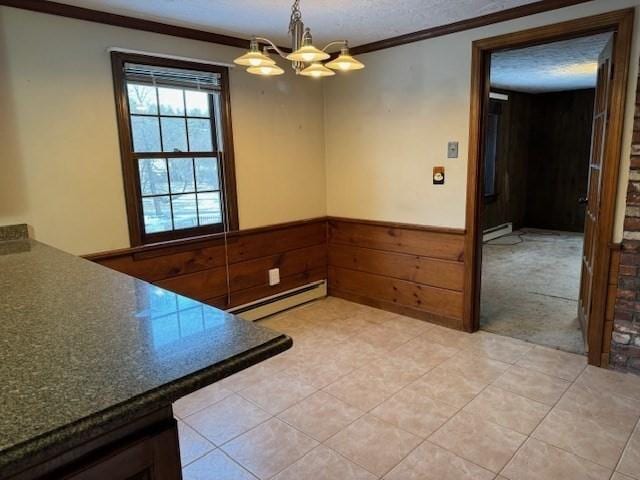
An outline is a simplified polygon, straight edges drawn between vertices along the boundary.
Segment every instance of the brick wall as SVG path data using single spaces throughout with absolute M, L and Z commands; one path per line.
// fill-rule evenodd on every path
M 629 371 L 640 374 L 640 77 L 636 94 L 636 104 L 629 179 L 627 190 L 627 200 L 622 247 L 619 269 L 618 286 L 614 314 L 614 326 L 611 342 L 611 352 L 609 366 L 615 369 Z

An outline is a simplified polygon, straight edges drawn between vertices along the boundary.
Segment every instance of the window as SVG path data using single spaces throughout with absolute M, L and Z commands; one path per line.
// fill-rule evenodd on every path
M 489 112 L 487 118 L 487 124 L 485 144 L 484 165 L 484 187 L 483 191 L 486 202 L 494 200 L 497 194 L 496 185 L 496 172 L 498 157 L 502 108 L 502 102 L 491 99 L 489 105 Z
M 197 236 L 237 229 L 237 212 L 229 106 L 228 77 L 227 68 L 142 55 L 112 52 L 112 61 L 128 219 L 132 245 L 137 245 Z

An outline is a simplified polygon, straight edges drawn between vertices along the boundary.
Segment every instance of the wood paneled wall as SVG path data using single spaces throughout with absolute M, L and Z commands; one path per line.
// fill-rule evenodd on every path
M 455 328 L 462 329 L 463 299 L 463 279 L 464 263 L 463 258 L 464 234 L 463 230 L 447 229 L 349 219 L 329 218 L 329 294 L 336 296 Z
M 228 248 L 225 248 L 224 239 L 219 237 L 208 240 L 182 242 L 164 245 L 139 247 L 86 256 L 91 260 L 119 271 L 150 282 L 164 288 L 224 309 L 250 302 L 327 277 L 327 239 L 326 218 L 315 219 L 235 232 L 228 235 Z M 268 286 L 268 269 L 280 267 L 281 284 L 274 286 Z M 227 286 L 226 257 L 229 261 L 230 302 L 227 296 Z
M 181 294 L 224 309 L 250 302 L 321 279 L 327 279 L 330 294 L 368 305 L 445 325 L 454 328 L 462 328 L 463 250 L 464 234 L 461 230 L 336 218 L 320 218 L 312 220 L 271 226 L 229 234 L 226 252 L 223 239 L 217 238 L 127 249 L 88 256 L 90 260 Z M 268 269 L 280 267 L 281 283 L 273 288 L 268 285 Z M 225 260 L 228 256 L 229 264 L 230 302 L 227 298 L 227 280 Z
M 533 94 L 503 91 L 509 95 L 508 102 L 503 102 L 496 164 L 496 197 L 486 199 L 483 208 L 483 229 L 512 221 L 515 229 L 526 227 L 571 231 L 583 231 L 585 207 L 578 204 L 578 198 L 586 196 L 595 89 L 586 89 L 551 93 Z
M 531 132 L 531 126 L 527 120 L 530 116 L 531 103 L 529 94 L 504 91 L 510 96 L 508 101 L 492 101 L 501 104 L 501 114 L 499 123 L 498 140 L 496 155 L 496 174 L 495 178 L 496 194 L 492 197 L 484 197 L 482 216 L 483 229 L 494 227 L 512 221 L 514 230 L 525 226 L 527 179 L 526 173 Z
M 571 91 L 533 95 L 529 124 L 532 130 L 527 175 L 526 226 L 530 227 L 579 232 L 584 230 L 585 206 L 578 203 L 578 198 L 586 196 L 588 182 L 595 90 L 587 89 Z

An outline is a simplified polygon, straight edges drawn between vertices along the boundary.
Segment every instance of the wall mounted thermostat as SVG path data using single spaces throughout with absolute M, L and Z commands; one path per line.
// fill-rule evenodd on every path
M 433 168 L 433 184 L 436 185 L 440 185 L 444 184 L 445 178 L 445 170 L 443 166 L 436 166 L 434 167 Z
M 458 158 L 458 152 L 459 142 L 455 141 L 451 141 L 449 142 L 448 143 L 448 148 L 447 157 L 450 158 Z

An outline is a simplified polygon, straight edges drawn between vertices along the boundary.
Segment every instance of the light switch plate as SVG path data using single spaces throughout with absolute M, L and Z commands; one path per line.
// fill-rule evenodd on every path
M 451 141 L 449 142 L 448 143 L 448 152 L 447 154 L 448 158 L 458 158 L 458 154 L 459 142 L 455 141 Z
M 269 277 L 269 286 L 274 286 L 279 284 L 280 282 L 280 275 L 279 268 L 273 268 L 275 269 L 271 269 L 268 271 Z

